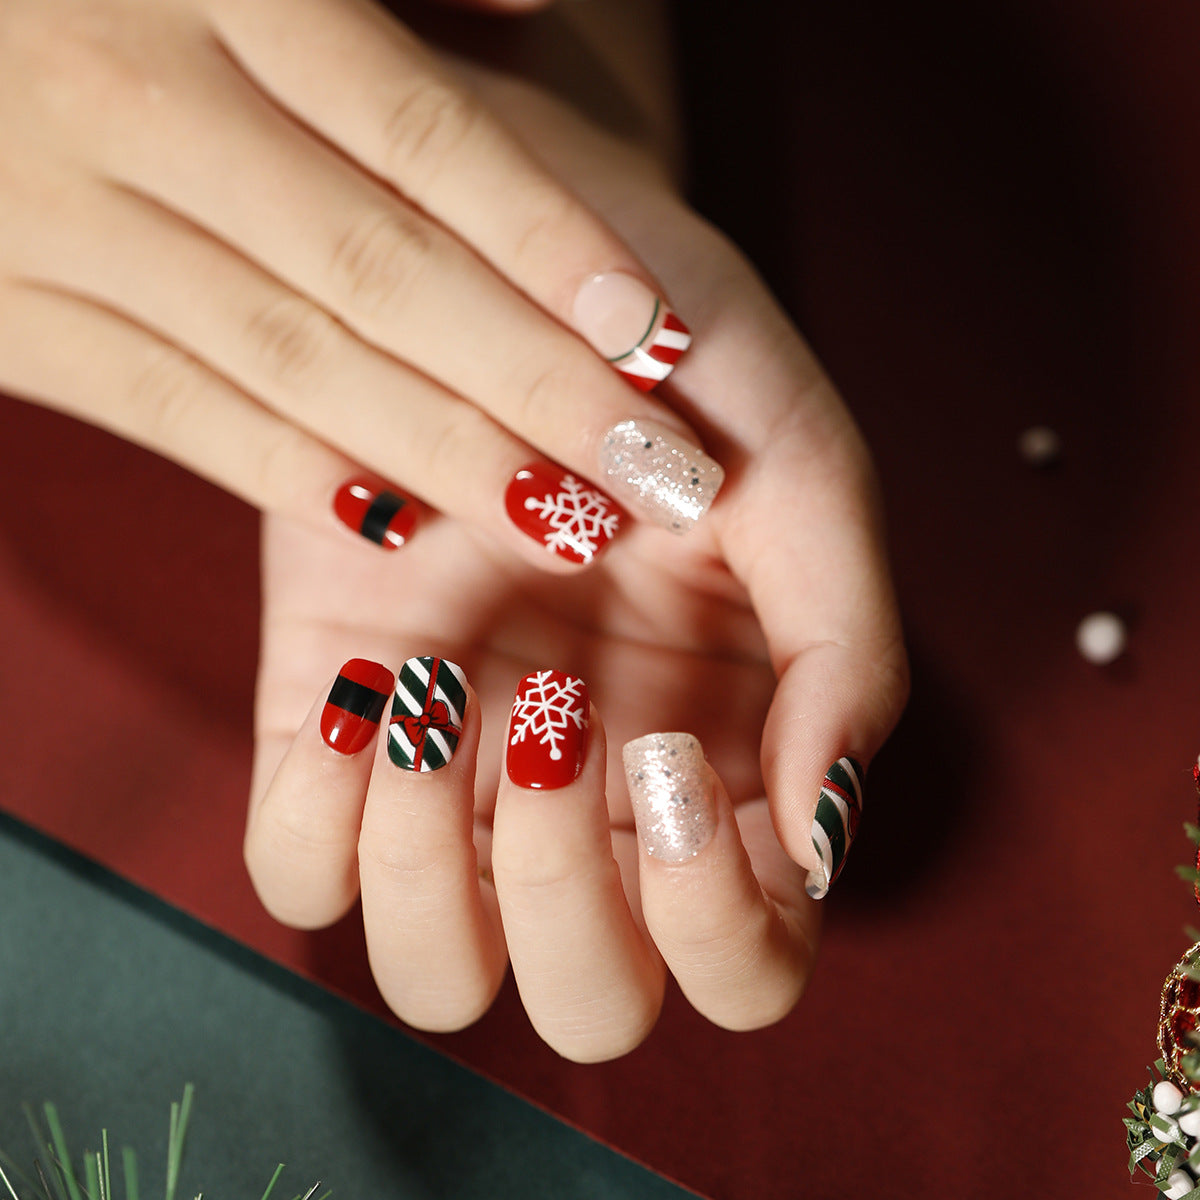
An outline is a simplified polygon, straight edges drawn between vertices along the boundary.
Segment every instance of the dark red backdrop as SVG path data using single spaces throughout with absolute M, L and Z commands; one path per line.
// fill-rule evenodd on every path
M 1122 1195 L 1124 1105 L 1153 1056 L 1158 986 L 1182 948 L 1189 896 L 1171 870 L 1189 852 L 1179 826 L 1195 807 L 1188 769 L 1200 749 L 1196 446 L 1200 443 L 1200 199 L 1199 9 L 1187 0 L 1144 6 L 1105 0 L 1002 0 L 989 6 L 851 4 L 702 20 L 703 8 L 685 6 L 699 202 L 749 248 L 818 347 L 875 445 L 889 501 L 897 571 L 916 669 L 911 711 L 875 767 L 861 840 L 831 904 L 822 968 L 802 1006 L 777 1028 L 738 1037 L 710 1028 L 675 997 L 650 1042 L 621 1062 L 586 1069 L 558 1061 L 531 1033 L 511 988 L 478 1027 L 436 1044 L 711 1197 Z M 0 402 L 1 804 L 252 945 L 369 1005 L 375 1002 L 352 923 L 313 937 L 283 931 L 259 911 L 239 861 L 256 641 L 256 519 L 246 508 L 145 453 L 45 412 Z M 1077 620 L 1098 607 L 1122 612 L 1132 631 L 1128 656 L 1107 670 L 1085 664 L 1072 646 Z M 1034 422 L 1054 426 L 1065 446 L 1058 470 L 1035 472 L 1017 458 L 1016 436 Z

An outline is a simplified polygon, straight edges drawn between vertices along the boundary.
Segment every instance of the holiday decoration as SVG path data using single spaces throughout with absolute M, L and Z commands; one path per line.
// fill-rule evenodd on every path
M 821 859 L 821 871 L 809 871 L 806 883 L 807 894 L 816 899 L 823 898 L 842 870 L 846 856 L 856 834 L 861 816 L 864 769 L 851 757 L 842 757 L 828 769 L 823 781 L 811 832 L 813 845 Z
M 359 477 L 348 482 L 339 489 L 334 499 L 334 509 L 338 518 L 352 530 L 386 550 L 395 550 L 403 546 L 415 527 L 417 518 L 417 508 L 410 500 L 390 490 L 379 480 L 369 477 Z
M 352 659 L 343 666 L 330 692 L 322 712 L 320 723 L 322 737 L 331 748 L 346 756 L 357 753 L 368 745 L 376 732 L 394 683 L 393 675 L 383 666 L 366 659 Z
M 1125 1119 L 1130 1173 L 1142 1172 L 1150 1177 L 1161 1194 L 1173 1200 L 1200 1200 L 1200 940 L 1196 941 L 1167 976 L 1161 993 L 1158 1042 L 1162 1056 L 1150 1071 L 1150 1083 L 1135 1095 L 1129 1106 L 1133 1116 Z M 1189 838 L 1197 845 L 1197 864 L 1179 870 L 1191 883 L 1200 903 L 1200 826 L 1186 825 Z M 1192 771 L 1200 791 L 1200 762 Z
M 691 344 L 692 338 L 687 326 L 660 301 L 656 299 L 648 327 L 636 345 L 610 358 L 611 364 L 627 381 L 640 390 L 649 391 L 672 372 L 674 365 Z

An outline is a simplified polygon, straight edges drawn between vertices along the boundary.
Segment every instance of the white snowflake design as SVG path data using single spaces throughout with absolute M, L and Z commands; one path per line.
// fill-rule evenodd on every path
M 585 563 L 590 562 L 602 544 L 614 538 L 621 518 L 604 493 L 590 488 L 569 473 L 564 475 L 557 493 L 548 493 L 541 498 L 527 497 L 524 502 L 525 509 L 536 512 L 548 526 L 544 539 L 547 549 L 554 551 L 565 550 L 576 555 Z
M 526 736 L 536 737 L 541 745 L 549 747 L 549 757 L 556 761 L 562 758 L 561 742 L 565 740 L 567 730 L 573 725 L 577 729 L 584 729 L 583 679 L 566 676 L 552 670 L 542 670 L 529 677 L 524 690 L 514 703 L 510 744 L 515 745 L 525 740 Z

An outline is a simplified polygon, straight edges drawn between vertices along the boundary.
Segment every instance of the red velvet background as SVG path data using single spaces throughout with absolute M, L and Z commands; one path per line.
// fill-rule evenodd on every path
M 673 995 L 656 1034 L 628 1059 L 594 1068 L 560 1062 L 530 1031 L 512 989 L 475 1029 L 434 1043 L 710 1197 L 1119 1195 L 1125 1187 L 1122 1115 L 1153 1057 L 1159 983 L 1183 948 L 1191 900 L 1171 869 L 1189 853 L 1180 825 L 1196 808 L 1189 771 L 1200 747 L 1195 452 L 1200 434 L 1200 218 L 1198 8 L 1187 0 L 1135 6 L 1110 0 L 1002 0 L 990 6 L 816 5 L 702 26 L 703 8 L 684 11 L 700 203 L 748 247 L 816 344 L 875 446 L 889 504 L 895 563 L 916 671 L 910 711 L 873 770 L 861 838 L 830 904 L 822 967 L 801 1007 L 778 1027 L 744 1036 L 714 1030 Z M 314 937 L 284 931 L 259 911 L 239 860 L 256 644 L 256 519 L 252 512 L 161 460 L 47 412 L 0 401 L 0 804 L 248 943 L 368 1005 L 376 1004 L 352 922 Z M 1078 619 L 1096 608 L 1115 608 L 1130 623 L 1130 651 L 1110 669 L 1085 664 L 1072 645 Z M 1019 461 L 1015 439 L 1031 423 L 1049 423 L 1064 440 L 1060 466 L 1040 472 Z

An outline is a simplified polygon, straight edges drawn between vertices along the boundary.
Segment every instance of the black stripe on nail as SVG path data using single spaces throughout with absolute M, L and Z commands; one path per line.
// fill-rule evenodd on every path
M 381 545 L 383 544 L 389 527 L 394 517 L 405 506 L 405 500 L 389 491 L 382 491 L 371 504 L 364 515 L 360 529 L 361 534 L 368 539 Z
M 377 691 L 362 684 L 339 675 L 329 694 L 328 703 L 375 724 L 380 721 L 389 695 Z

